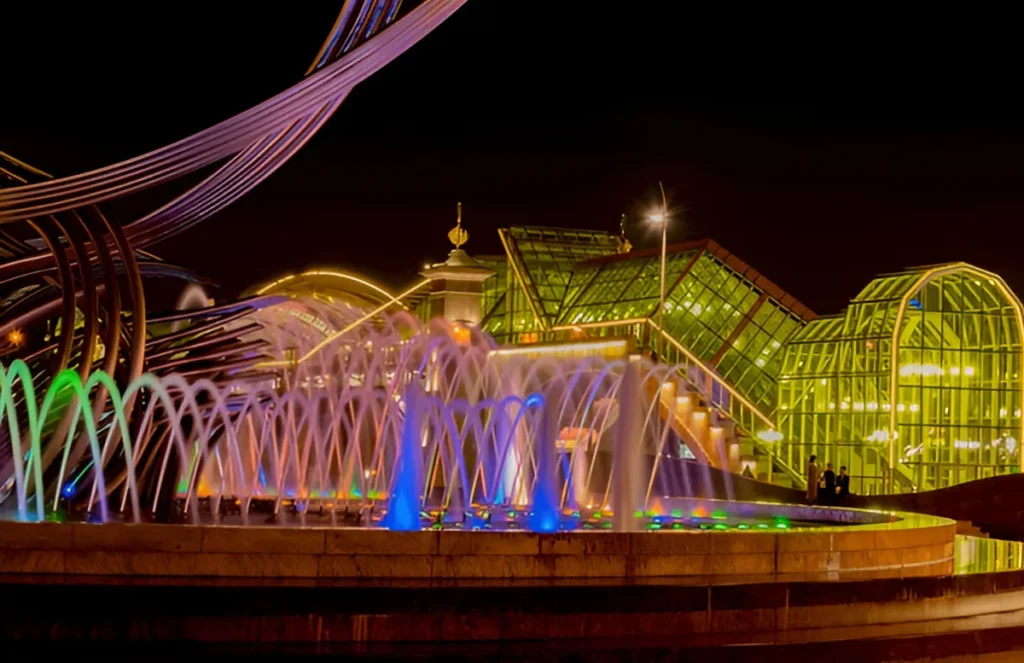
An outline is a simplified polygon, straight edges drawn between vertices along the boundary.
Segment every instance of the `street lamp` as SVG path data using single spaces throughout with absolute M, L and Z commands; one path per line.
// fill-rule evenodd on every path
M 664 335 L 664 323 L 666 272 L 667 231 L 668 223 L 668 209 L 663 184 L 659 180 L 659 186 L 662 199 L 662 206 L 660 211 L 655 211 L 648 216 L 648 220 L 652 223 L 661 225 L 662 233 L 660 275 L 660 290 L 658 316 L 658 326 L 661 335 Z M 659 344 L 663 349 L 663 342 Z

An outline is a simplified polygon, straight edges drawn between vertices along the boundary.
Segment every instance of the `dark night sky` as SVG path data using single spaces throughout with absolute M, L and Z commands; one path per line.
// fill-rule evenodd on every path
M 247 198 L 194 230 L 153 248 L 156 253 L 221 282 L 220 299 L 250 284 L 308 266 L 336 266 L 367 272 L 396 287 L 407 283 L 424 261 L 443 259 L 457 199 L 463 201 L 471 254 L 500 251 L 495 229 L 511 223 L 616 229 L 621 212 L 639 217 L 662 178 L 674 204 L 688 208 L 684 221 L 671 228 L 673 240 L 713 237 L 818 312 L 836 312 L 874 273 L 960 258 L 998 272 L 1024 294 L 1024 268 L 1017 259 L 1024 241 L 1024 117 L 1018 96 L 1020 52 L 1015 36 L 995 33 L 1006 17 L 748 13 L 740 4 L 698 12 L 673 1 L 625 3 L 471 0 L 451 21 L 353 93 L 339 112 L 300 154 Z M 334 19 L 332 3 L 289 3 L 258 12 L 251 3 L 176 3 L 131 10 L 21 2 L 0 21 L 0 148 L 58 175 L 108 164 L 189 134 L 258 102 L 299 79 Z M 630 231 L 634 244 L 654 243 L 655 237 L 639 226 Z

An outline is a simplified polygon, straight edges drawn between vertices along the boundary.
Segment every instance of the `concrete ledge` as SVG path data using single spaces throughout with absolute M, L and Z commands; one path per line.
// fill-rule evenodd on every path
M 148 552 L 200 552 L 203 548 L 203 530 L 192 527 L 181 527 L 172 532 L 168 532 L 165 526 L 150 524 L 130 524 L 112 523 L 99 527 L 89 524 L 76 523 L 56 526 L 70 528 L 73 548 L 77 550 L 98 551 L 104 550 L 115 551 Z M 4 537 L 7 531 L 0 525 L 0 545 L 4 545 Z
M 956 523 L 933 517 L 909 516 L 897 521 L 844 526 L 840 528 L 732 531 L 647 531 L 628 533 L 585 531 L 543 535 L 521 531 L 429 531 L 403 533 L 372 529 L 343 529 L 257 526 L 248 527 L 134 524 L 69 524 L 0 522 L 0 573 L 132 576 L 371 579 L 376 578 L 436 579 L 476 579 L 643 578 L 708 576 L 731 577 L 795 574 L 830 577 L 840 574 L 861 574 L 865 577 L 895 577 L 949 574 L 952 570 Z
M 440 533 L 432 530 L 417 532 L 394 533 L 378 529 L 332 529 L 326 531 L 326 551 L 327 555 L 342 554 L 383 555 L 433 555 L 438 553 Z

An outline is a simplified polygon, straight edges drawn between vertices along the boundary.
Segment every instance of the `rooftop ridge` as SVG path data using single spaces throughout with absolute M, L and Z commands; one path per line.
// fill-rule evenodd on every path
M 705 238 L 671 244 L 666 247 L 666 255 L 697 249 L 708 251 L 732 269 L 805 321 L 815 319 L 817 314 L 805 305 L 744 261 L 711 238 Z M 660 255 L 661 247 L 657 246 L 621 254 L 615 254 L 587 259 L 576 264 L 573 268 L 590 267 L 622 261 L 648 258 Z

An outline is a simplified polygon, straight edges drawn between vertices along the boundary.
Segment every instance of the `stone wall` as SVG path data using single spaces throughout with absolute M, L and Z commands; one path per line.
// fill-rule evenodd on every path
M 635 579 L 670 577 L 722 578 L 783 576 L 792 579 L 934 576 L 952 573 L 956 523 L 931 517 L 909 516 L 893 523 L 779 531 L 650 531 L 631 533 L 588 531 L 543 535 L 526 532 L 496 532 L 434 531 L 395 533 L 377 529 L 355 529 L 109 524 L 0 523 L 0 573 L 66 574 L 70 575 L 352 579 L 371 578 L 443 579 L 565 579 L 594 578 Z

